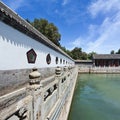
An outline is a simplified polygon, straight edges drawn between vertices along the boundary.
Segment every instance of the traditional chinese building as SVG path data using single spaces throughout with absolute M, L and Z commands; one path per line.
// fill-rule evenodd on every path
M 93 61 L 91 60 L 75 60 L 75 64 L 80 67 L 92 67 L 93 63 Z
M 116 67 L 120 66 L 120 54 L 95 54 L 93 57 L 93 62 L 94 66 L 96 66 L 99 67 L 97 66 L 104 67 Z

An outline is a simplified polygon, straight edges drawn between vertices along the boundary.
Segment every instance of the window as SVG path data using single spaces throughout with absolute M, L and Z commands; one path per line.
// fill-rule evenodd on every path
M 58 58 L 57 56 L 55 62 L 56 60 L 56 64 L 58 64 Z
M 33 50 L 35 49 L 32 49 L 30 50 L 26 53 L 27 57 L 28 63 L 30 63 L 34 64 L 36 60 L 37 55 L 35 51 Z
M 51 57 L 49 53 L 46 57 L 46 61 L 48 65 L 49 64 L 51 63 Z
M 63 64 L 65 64 L 65 60 L 63 60 Z
M 60 64 L 62 64 L 62 59 L 60 59 Z

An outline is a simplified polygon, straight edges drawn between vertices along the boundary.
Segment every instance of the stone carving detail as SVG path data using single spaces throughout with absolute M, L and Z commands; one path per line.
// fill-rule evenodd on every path
M 59 87 L 58 86 L 56 83 L 54 86 L 54 90 L 55 90 Z
M 32 70 L 33 70 L 29 75 L 30 80 L 30 84 L 39 84 L 40 83 L 40 79 L 41 75 L 38 71 L 37 68 L 33 68 Z
M 58 84 L 55 84 L 52 86 L 45 92 L 44 97 L 44 101 L 56 90 L 58 86 L 56 85 Z
M 55 70 L 55 74 L 58 75 L 62 74 L 61 73 L 61 68 L 58 66 Z
M 66 65 L 64 68 L 64 71 L 67 71 L 68 69 L 68 67 Z
M 64 78 L 63 77 L 61 83 L 64 83 L 66 79 L 66 75 Z
M 23 120 L 27 118 L 27 109 L 23 107 L 15 114 L 18 118 L 19 117 L 20 120 Z

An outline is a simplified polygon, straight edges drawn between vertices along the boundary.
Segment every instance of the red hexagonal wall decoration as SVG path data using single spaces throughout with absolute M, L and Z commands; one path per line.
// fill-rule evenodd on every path
M 33 50 L 35 49 L 31 49 L 26 53 L 27 55 L 27 59 L 29 64 L 30 63 L 34 64 L 36 60 L 37 55 L 35 51 Z

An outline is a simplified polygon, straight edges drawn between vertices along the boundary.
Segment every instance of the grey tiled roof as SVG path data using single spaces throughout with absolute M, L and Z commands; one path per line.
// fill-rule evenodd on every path
M 120 59 L 120 54 L 95 54 L 93 57 L 93 59 Z
M 92 60 L 75 60 L 76 63 L 92 63 Z

